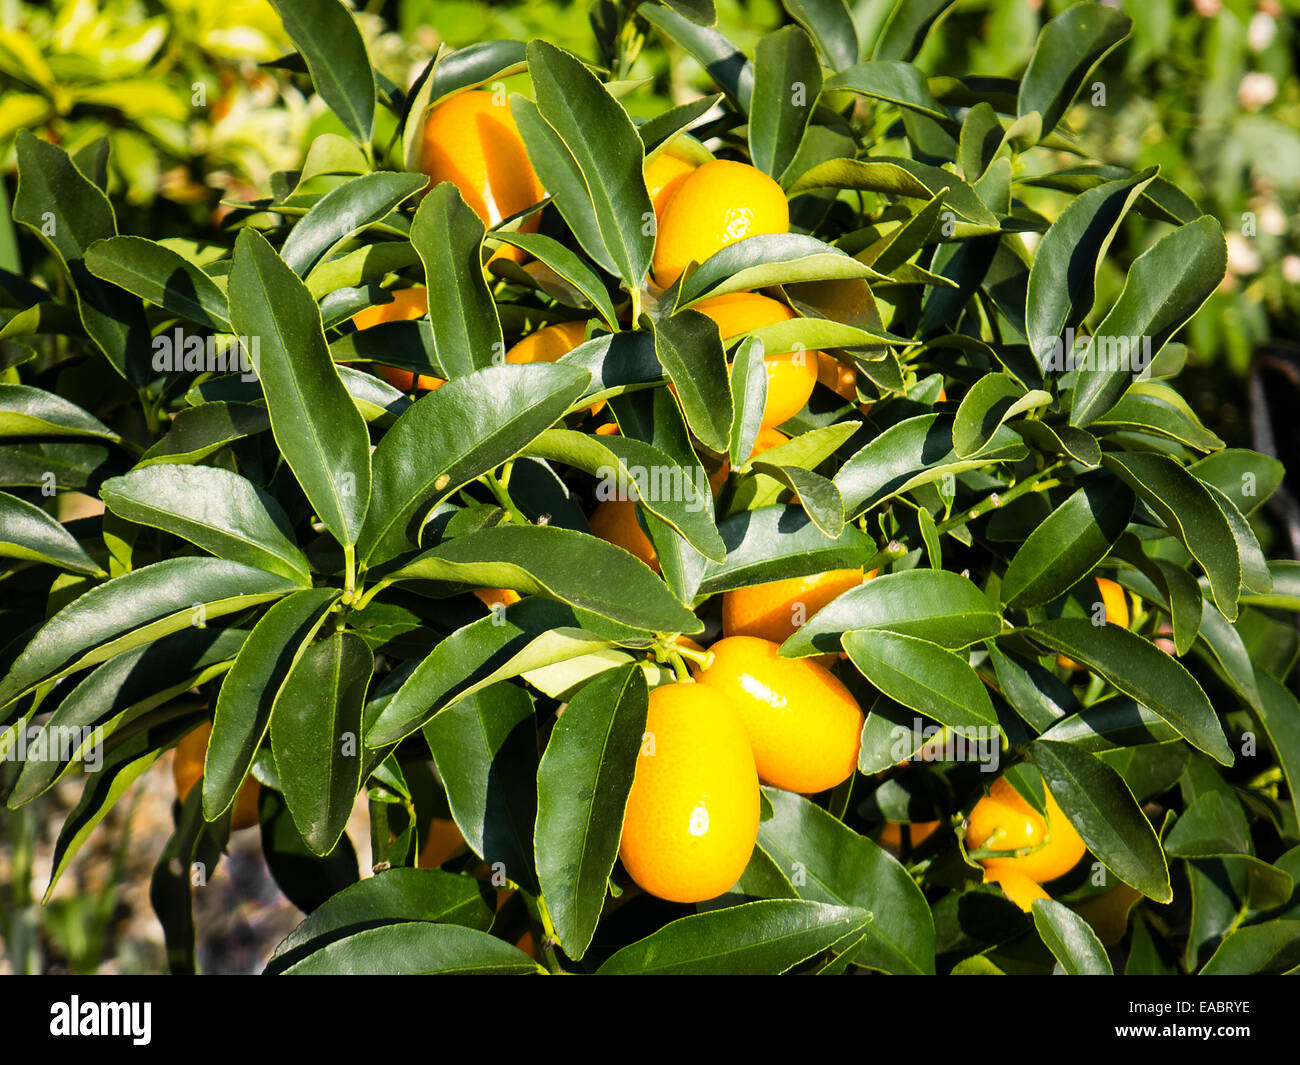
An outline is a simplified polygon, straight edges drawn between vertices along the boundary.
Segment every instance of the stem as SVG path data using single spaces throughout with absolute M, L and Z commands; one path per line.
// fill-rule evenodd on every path
M 1062 465 L 1064 461 L 1058 461 L 1038 471 L 1011 487 L 1004 493 L 994 493 L 970 509 L 966 510 L 937 525 L 937 532 L 942 534 L 960 525 L 976 519 L 992 510 L 1005 505 L 1030 491 L 1042 491 L 1060 484 L 1058 479 L 1044 480 Z
M 554 975 L 562 972 L 555 950 L 555 945 L 558 940 L 543 894 L 539 893 L 536 898 L 537 912 L 543 931 L 542 949 L 548 970 Z
M 685 664 L 682 654 L 677 648 L 670 648 L 668 652 L 668 659 L 679 682 L 688 682 L 692 680 L 688 668 Z
M 508 514 L 511 521 L 524 525 L 531 524 L 514 503 L 502 481 L 493 473 L 488 473 L 484 479 L 487 486 L 497 501 Z
M 345 561 L 345 579 L 344 602 L 351 604 L 356 594 L 356 558 L 354 545 L 346 545 L 344 549 Z

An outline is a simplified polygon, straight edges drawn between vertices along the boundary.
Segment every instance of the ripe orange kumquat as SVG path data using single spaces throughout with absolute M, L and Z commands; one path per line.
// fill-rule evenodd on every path
M 644 891 L 671 901 L 689 903 L 712 899 L 732 886 L 747 867 L 757 838 L 759 819 L 759 791 L 753 756 L 739 712 L 730 699 L 704 683 L 682 682 L 657 687 L 651 691 L 645 734 L 627 803 L 619 854 L 627 873 Z
M 864 716 L 849 690 L 828 670 L 810 659 L 780 658 L 777 643 L 750 636 L 729 636 L 711 645 L 712 663 L 698 674 L 699 681 L 724 693 L 739 709 L 749 737 L 760 779 L 769 784 L 808 795 L 838 786 L 855 771 Z
M 986 871 L 986 880 L 1012 873 L 1040 884 L 1055 879 L 1072 870 L 1087 849 L 1077 831 L 1063 812 L 1046 786 L 1046 819 L 1035 810 L 1005 778 L 999 778 L 973 808 L 967 822 L 965 842 L 969 852 L 982 850 L 1009 851 L 1028 850 L 1024 855 L 1001 857 L 993 855 L 977 859 Z
M 429 176 L 431 187 L 447 180 L 456 186 L 468 205 L 489 229 L 511 216 L 540 202 L 546 194 L 531 164 L 507 100 L 487 90 L 467 90 L 434 104 L 425 120 L 421 170 Z M 535 232 L 540 221 L 535 213 L 518 227 L 521 232 Z M 499 253 L 521 263 L 524 253 L 507 245 Z
M 782 579 L 723 593 L 722 622 L 724 636 L 743 635 L 755 636 L 781 644 L 809 618 L 843 593 L 876 576 L 875 569 L 866 574 L 859 568 L 829 571 L 809 576 Z
M 683 180 L 665 207 L 658 231 L 653 260 L 653 274 L 656 285 L 666 288 L 678 279 L 691 261 L 702 263 L 722 248 L 751 236 L 787 232 L 789 227 L 788 204 L 784 193 L 775 180 L 749 164 L 716 159 L 698 167 Z
M 624 549 L 642 561 L 654 571 L 659 573 L 657 554 L 649 538 L 638 523 L 636 504 L 633 500 L 611 499 L 598 504 L 589 519 L 590 531 L 596 536 Z
M 797 351 L 782 353 L 764 354 L 764 361 L 768 376 L 768 395 L 761 424 L 765 429 L 781 424 L 802 409 L 811 395 L 817 379 L 819 352 Z M 736 292 L 703 300 L 692 307 L 716 322 L 723 340 L 769 325 L 794 319 L 798 316 L 790 308 L 776 300 L 752 292 Z

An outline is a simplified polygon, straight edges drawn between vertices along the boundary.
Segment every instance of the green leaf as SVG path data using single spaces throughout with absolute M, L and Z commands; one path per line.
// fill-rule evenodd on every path
M 676 389 L 678 402 L 690 428 L 705 446 L 716 452 L 727 452 L 734 409 L 726 361 L 716 324 L 699 312 L 687 310 L 653 323 L 655 354 Z
M 305 913 L 313 912 L 333 895 L 359 880 L 358 857 L 347 835 L 342 836 L 332 854 L 322 857 L 313 853 L 302 840 L 280 792 L 264 786 L 260 791 L 259 812 L 262 852 L 276 885 L 294 905 Z M 273 771 L 269 752 L 263 764 Z
M 1239 928 L 1227 935 L 1201 970 L 1199 975 L 1240 975 L 1260 973 L 1285 973 L 1300 965 L 1300 920 L 1275 920 L 1263 924 Z
M 1157 902 L 1164 903 L 1173 899 L 1167 864 L 1155 831 L 1118 773 L 1099 759 L 1071 744 L 1050 742 L 1038 739 L 1027 748 L 1030 759 L 1038 767 L 1057 802 L 1090 850 L 1120 879 Z
M 698 551 L 710 560 L 721 561 L 725 556 L 725 548 L 713 522 L 710 491 L 703 471 L 697 464 L 692 468 L 678 466 L 670 456 L 646 443 L 626 436 L 596 436 L 563 429 L 551 429 L 539 436 L 526 450 L 528 454 L 575 467 L 597 476 L 603 483 L 597 487 L 597 498 L 628 498 L 638 500 L 646 510 L 667 522 Z
M 611 331 L 619 330 L 617 314 L 602 280 L 578 255 L 553 238 L 537 233 L 516 233 L 502 232 L 493 235 L 508 244 L 518 247 L 548 267 L 581 293 L 593 306 Z
M 160 637 L 281 596 L 296 589 L 294 583 L 264 571 L 219 559 L 180 557 L 154 563 L 93 587 L 61 610 L 39 630 L 0 681 L 0 708 L 40 683 L 63 676 Z
M 938 480 L 948 473 L 957 474 L 1002 460 L 1016 461 L 1027 453 L 1017 434 L 1005 426 L 999 429 L 981 452 L 964 458 L 958 457 L 952 447 L 953 416 L 944 414 L 927 414 L 907 419 L 888 428 L 857 452 L 841 466 L 834 479 L 845 501 L 846 517 L 851 518 L 885 500 L 917 486 Z
M 849 631 L 842 638 L 843 648 L 859 671 L 877 688 L 893 700 L 954 728 L 997 726 L 997 717 L 986 689 L 965 658 L 930 641 L 883 629 Z
M 468 483 L 516 456 L 552 424 L 582 395 L 590 377 L 585 371 L 565 365 L 532 364 L 486 368 L 454 379 L 414 403 L 387 432 L 374 452 L 371 503 L 358 543 L 359 559 L 372 566 L 384 562 L 419 542 L 420 519 L 435 505 L 455 493 Z
M 754 82 L 748 129 L 749 146 L 753 165 L 778 181 L 793 161 L 817 102 L 822 83 L 821 66 L 809 35 L 799 25 L 788 25 L 760 39 L 755 49 Z
M 1188 195 L 1174 183 L 1162 177 L 1156 177 L 1143 192 L 1133 209 L 1146 217 L 1180 226 L 1193 221 L 1203 213 Z M 1017 177 L 1017 182 L 1026 185 L 1049 188 L 1077 194 L 1104 183 L 1132 175 L 1133 171 L 1123 167 L 1104 164 L 1082 164 L 1040 175 Z
M 395 867 L 345 888 L 325 902 L 283 939 L 276 948 L 266 970 L 267 975 L 276 974 L 328 945 L 373 927 L 417 921 L 461 926 L 486 932 L 492 923 L 493 912 L 485 901 L 481 883 L 469 877 L 433 870 Z
M 870 538 L 855 527 L 847 526 L 838 538 L 829 538 L 797 507 L 778 504 L 740 513 L 720 523 L 718 530 L 728 551 L 723 563 L 709 563 L 698 588 L 701 595 L 710 595 L 765 582 L 819 573 L 832 569 L 861 566 L 875 550 Z
M 1024 607 L 1041 605 L 1063 594 L 1094 570 L 1125 530 L 1132 515 L 1134 503 L 1133 493 L 1119 480 L 1106 478 L 1087 480 L 1044 521 L 1035 528 L 1016 551 L 1002 582 L 1002 599 L 1011 606 Z
M 1287 781 L 1292 809 L 1300 818 L 1300 705 L 1290 690 L 1258 666 L 1255 670 L 1255 680 L 1258 692 L 1258 703 L 1254 708 Z
M 646 723 L 648 696 L 643 672 L 634 664 L 599 674 L 570 699 L 555 725 L 537 771 L 538 805 L 534 850 L 538 878 L 560 944 L 573 960 L 582 958 L 596 930 L 619 847 L 625 808 Z
M 538 972 L 541 966 L 515 947 L 478 929 L 424 921 L 408 921 L 362 930 L 330 943 L 285 969 L 283 975 L 406 975 L 443 974 L 515 975 Z
M 825 82 L 824 90 L 828 92 L 847 91 L 883 101 L 924 116 L 943 125 L 956 127 L 948 110 L 933 97 L 921 72 L 912 64 L 900 61 L 879 59 L 859 63 L 834 75 Z
M 1129 338 L 1143 341 L 1142 358 L 1153 357 L 1191 318 L 1221 283 L 1226 271 L 1227 253 L 1222 230 L 1216 218 L 1206 215 L 1163 236 L 1134 261 L 1127 274 L 1122 294 L 1096 329 L 1088 354 L 1094 357 L 1078 371 L 1070 419 L 1071 426 L 1087 426 L 1119 401 L 1127 383 L 1144 367 L 1138 365 L 1109 367 L 1098 350 L 1099 338 Z
M 987 102 L 981 102 L 970 109 L 962 123 L 958 156 L 958 164 L 964 178 L 969 182 L 975 182 L 985 173 L 1003 143 L 1003 129 L 995 111 Z
M 0 492 L 0 556 L 29 561 L 50 563 L 70 571 L 105 577 L 105 572 L 84 550 L 63 525 L 40 508 L 8 493 Z
M 648 232 L 643 222 L 654 215 L 643 177 L 644 153 L 642 143 L 629 116 L 607 88 L 574 56 L 542 40 L 531 40 L 526 50 L 540 114 L 560 137 L 580 171 L 593 207 L 601 240 L 617 274 L 629 290 L 639 288 L 649 267 L 654 247 L 653 229 Z M 599 137 L 592 137 L 592 130 L 599 130 Z
M 988 641 L 987 647 L 1001 693 L 1021 717 L 1037 731 L 1042 732 L 1052 727 L 1054 723 L 1078 712 L 1081 707 L 1072 690 L 1057 677 L 1034 660 L 1006 652 L 993 641 Z
M 77 405 L 55 394 L 31 386 L 11 383 L 0 383 L 0 439 L 40 436 L 62 438 L 90 437 L 115 441 L 119 438 L 111 429 Z
M 1131 698 L 1118 696 L 1101 700 L 1058 721 L 1043 732 L 1043 738 L 1053 742 L 1071 743 L 1091 753 L 1098 753 L 1153 743 L 1165 743 L 1179 739 L 1177 731 L 1157 715 Z
M 537 773 L 538 767 L 536 723 L 531 698 L 525 690 L 511 683 L 498 683 L 473 693 L 440 713 L 424 726 L 424 734 L 446 791 L 453 818 L 470 848 L 499 873 L 534 894 L 537 889 L 532 840 L 538 809 Z
M 139 236 L 114 236 L 96 241 L 87 248 L 85 254 L 85 267 L 97 277 L 209 329 L 224 333 L 231 332 L 226 295 L 203 270 L 167 247 Z
M 271 743 L 286 803 L 305 843 L 315 854 L 324 855 L 332 851 L 347 824 L 361 781 L 361 710 L 374 666 L 373 655 L 363 640 L 353 633 L 338 630 L 321 641 L 307 646 L 295 660 L 275 698 L 270 724 Z
M 1051 403 L 1050 393 L 1040 390 L 1027 391 L 1012 375 L 1004 373 L 990 373 L 981 377 L 962 399 L 953 426 L 953 439 L 954 453 L 961 458 L 981 451 L 1005 422 L 1026 411 L 1044 407 Z
M 612 621 L 648 632 L 700 632 L 701 622 L 675 598 L 649 568 L 622 549 L 591 536 L 571 530 L 546 526 L 503 525 L 471 532 L 421 554 L 384 580 L 450 580 L 486 587 L 511 588 L 523 594 L 543 595 Z
M 931 199 L 932 194 L 927 184 L 897 161 L 865 160 L 835 158 L 818 163 L 802 174 L 786 190 L 791 197 L 812 191 L 829 188 L 840 189 L 858 189 L 903 197 Z
M 766 405 L 768 390 L 768 377 L 764 361 L 764 350 L 762 342 L 755 338 L 747 338 L 738 348 L 732 365 L 731 382 L 734 404 L 728 454 L 731 467 L 736 468 L 747 462 L 753 451 Z
M 212 732 L 209 738 L 202 788 L 205 818 L 213 822 L 230 807 L 247 775 L 271 720 L 273 704 L 287 676 L 327 617 L 327 611 L 340 594 L 333 587 L 297 591 L 271 606 L 248 635 L 222 684 L 216 700 Z
M 285 459 L 322 522 L 349 553 L 358 538 L 370 496 L 371 469 L 368 431 L 339 377 L 323 335 L 319 309 L 299 279 L 255 230 L 242 229 L 236 243 L 229 281 L 232 321 L 238 335 L 261 340 L 251 353 L 267 401 L 273 435 Z
M 783 0 L 783 5 L 793 19 L 801 25 L 812 38 L 826 65 L 836 70 L 844 69 L 856 63 L 859 57 L 859 44 L 855 25 L 844 0 Z
M 872 57 L 878 59 L 912 60 L 919 51 L 930 29 L 955 0 L 899 0 L 894 5 L 877 37 Z
M 240 475 L 216 467 L 164 464 L 144 467 L 103 483 L 100 494 L 108 508 L 123 519 L 171 532 L 222 558 L 276 573 L 307 587 L 311 582 L 310 563 L 293 542 L 290 522 L 275 498 Z
M 101 444 L 76 441 L 11 444 L 0 448 L 0 486 L 48 487 L 52 478 L 55 486 L 64 489 L 81 489 L 94 486 L 105 476 L 121 467 L 117 461 L 110 461 L 109 448 Z
M 1089 924 L 1071 909 L 1055 900 L 1038 898 L 1033 901 L 1032 913 L 1035 926 L 1040 936 L 1067 975 L 1114 975 L 1110 961 L 1101 942 Z
M 798 656 L 838 651 L 841 634 L 855 630 L 885 630 L 925 640 L 949 649 L 960 649 L 1000 633 L 1003 621 L 986 594 L 967 578 L 948 571 L 916 569 L 882 575 L 844 593 L 812 616 L 782 647 L 782 655 Z
M 1028 276 L 1025 325 L 1030 348 L 1044 372 L 1064 369 L 1070 352 L 1064 351 L 1061 336 L 1066 327 L 1079 323 L 1091 309 L 1095 293 L 1095 276 L 1121 221 L 1138 195 L 1148 186 L 1157 171 L 1153 166 L 1129 178 L 1106 183 L 1080 195 L 1063 210 L 1042 238 Z
M 1165 720 L 1193 745 L 1225 765 L 1233 765 L 1234 757 L 1213 707 L 1201 687 L 1178 661 L 1161 651 L 1148 641 L 1113 623 L 1097 626 L 1086 618 L 1061 618 L 1041 621 L 1025 631 L 1032 638 L 1050 648 L 1092 668 L 1119 690 L 1140 702 Z
M 1162 455 L 1134 452 L 1108 453 L 1103 460 L 1106 467 L 1126 482 L 1182 542 L 1207 575 L 1216 605 L 1226 618 L 1235 621 L 1242 574 L 1242 567 L 1235 536 L 1226 516 L 1206 486 L 1179 464 Z
M 303 57 L 319 94 L 353 136 L 367 144 L 373 135 L 376 94 L 375 78 L 362 36 L 351 13 L 340 0 L 273 0 L 286 30 Z
M 827 536 L 833 538 L 839 536 L 845 525 L 843 501 L 838 490 L 832 481 L 818 474 L 798 466 L 786 466 L 769 462 L 765 454 L 752 462 L 752 470 L 766 475 L 778 481 L 793 492 L 800 505 L 819 529 Z
M 366 711 L 366 743 L 370 748 L 382 747 L 402 739 L 445 708 L 498 681 L 602 650 L 611 642 L 577 628 L 578 619 L 572 609 L 545 599 L 529 598 L 464 626 L 439 643 L 416 667 L 389 700 Z
M 708 258 L 682 282 L 677 297 L 677 307 L 684 307 L 699 300 L 729 293 L 798 282 L 852 278 L 884 279 L 884 275 L 841 251 L 810 236 L 792 234 L 764 234 L 748 237 L 723 248 Z
M 752 64 L 736 46 L 717 31 L 694 23 L 672 10 L 651 5 L 643 5 L 637 10 L 638 15 L 683 48 L 696 59 L 714 81 L 739 107 L 744 114 L 749 112 L 754 85 L 754 74 Z
M 149 329 L 140 303 L 113 286 L 100 281 L 85 267 L 84 256 L 89 246 L 99 239 L 117 235 L 114 212 L 105 194 L 81 174 L 63 149 L 38 138 L 27 130 L 21 130 L 14 142 L 18 165 L 18 187 L 13 206 L 13 220 L 27 226 L 63 266 L 74 288 L 82 324 L 117 372 L 134 385 L 143 385 L 150 376 L 148 362 L 140 355 L 149 348 Z
M 138 462 L 136 467 L 146 467 L 161 463 L 195 464 L 232 442 L 270 429 L 270 419 L 266 406 L 243 403 L 210 402 L 183 409 L 176 414 L 166 435 L 147 450 Z
M 428 179 L 424 175 L 387 172 L 376 172 L 354 177 L 333 188 L 320 198 L 303 217 L 296 222 L 280 250 L 281 259 L 300 277 L 304 277 L 335 248 L 371 225 L 381 221 L 406 200 L 425 187 Z
M 1213 486 L 1229 498 L 1241 513 L 1248 516 L 1274 494 L 1284 479 L 1285 467 L 1277 459 L 1250 450 L 1235 448 L 1225 448 L 1203 458 L 1189 466 L 1189 471 L 1205 484 Z
M 1201 451 L 1209 451 L 1223 447 L 1223 441 L 1204 426 L 1186 401 L 1171 388 L 1159 382 L 1138 382 L 1133 384 L 1112 408 L 1095 418 L 1092 424 L 1099 429 L 1118 429 L 1158 436 L 1164 436 Z
M 1132 22 L 1125 14 L 1101 3 L 1082 3 L 1071 7 L 1047 23 L 1040 33 L 1027 70 L 1020 85 L 1017 103 L 1017 115 L 1023 116 L 1035 111 L 1042 116 L 1042 136 L 1053 131 L 1091 70 L 1130 33 Z
M 435 362 L 453 379 L 481 368 L 500 363 L 505 351 L 497 310 L 483 275 L 480 256 L 485 227 L 453 183 L 445 182 L 434 188 L 419 205 L 411 229 L 411 241 L 424 265 L 430 299 L 428 313 L 432 325 Z
M 777 975 L 840 943 L 862 937 L 872 917 L 865 911 L 854 907 L 833 906 L 810 901 L 782 899 L 757 901 L 685 917 L 671 922 L 647 937 L 621 949 L 602 965 L 597 974 L 612 975 L 640 974 L 689 975 Z
M 898 861 L 870 840 L 856 832 L 807 799 L 786 791 L 766 787 L 763 791 L 773 807 L 773 817 L 760 823 L 758 845 L 790 880 L 800 898 L 816 902 L 860 908 L 872 913 L 860 946 L 851 952 L 852 963 L 884 972 L 909 975 L 934 973 L 934 928 L 929 906 L 918 885 Z

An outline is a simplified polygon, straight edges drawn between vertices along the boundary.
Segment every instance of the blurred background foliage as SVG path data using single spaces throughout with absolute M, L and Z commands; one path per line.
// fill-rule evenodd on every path
M 1133 36 L 1110 56 L 1066 117 L 1082 155 L 1137 169 L 1153 164 L 1222 222 L 1228 241 L 1228 276 L 1189 329 L 1190 364 L 1177 384 L 1209 427 L 1229 443 L 1277 453 L 1290 466 L 1300 462 L 1292 412 L 1300 387 L 1300 0 L 1116 0 L 1134 22 Z M 322 132 L 342 129 L 289 61 L 290 43 L 269 0 L 0 0 L 0 217 L 7 218 L 15 187 L 14 138 L 24 128 L 65 147 L 84 170 L 104 176 L 124 232 L 202 243 L 216 238 L 230 205 L 266 195 L 273 173 L 300 167 L 308 143 Z M 122 914 L 136 909 L 118 885 L 148 882 L 125 845 L 98 855 L 102 871 L 80 877 L 76 896 L 39 911 L 32 901 L 49 844 L 31 812 L 0 811 L 0 928 L 11 972 L 50 967 L 90 973 L 111 956 L 121 971 L 156 968 L 158 946 L 130 946 L 144 931 L 120 928 Z M 394 86 L 405 89 L 441 45 L 457 48 L 488 39 L 541 37 L 594 60 L 589 0 L 354 0 L 372 59 Z M 1006 77 L 1023 72 L 1042 24 L 1070 5 L 1069 0 L 957 0 L 946 8 L 915 63 L 933 75 Z M 626 101 L 636 114 L 653 114 L 712 88 L 694 59 L 651 35 L 630 76 L 646 83 Z M 758 38 L 789 20 L 778 0 L 717 0 L 719 30 L 748 53 Z M 1106 308 L 1118 294 L 1126 268 L 1168 228 L 1133 213 L 1113 245 L 1098 286 L 1098 308 Z M 28 277 L 55 277 L 35 243 L 18 245 L 9 226 L 0 224 L 0 266 Z M 867 56 L 894 0 L 847 0 Z M 1043 188 L 1025 206 L 1052 220 L 1067 198 Z M 1049 169 L 1074 163 L 1065 152 L 1040 164 Z M 102 136 L 109 142 L 106 159 L 93 147 Z M 147 816 L 138 835 L 156 829 Z M 148 863 L 158 848 L 140 848 Z

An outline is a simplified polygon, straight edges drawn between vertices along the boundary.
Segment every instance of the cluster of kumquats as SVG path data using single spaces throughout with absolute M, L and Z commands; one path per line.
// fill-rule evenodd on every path
M 657 686 L 650 694 L 646 731 L 625 813 L 620 859 L 639 887 L 661 898 L 686 904 L 715 898 L 736 883 L 751 859 L 760 823 L 760 783 L 811 796 L 840 786 L 855 772 L 864 715 L 855 697 L 831 669 L 837 657 L 781 658 L 778 647 L 804 622 L 836 597 L 876 575 L 860 568 L 831 571 L 728 591 L 721 598 L 721 638 L 707 648 L 681 636 L 672 645 L 678 666 L 689 660 L 691 676 Z M 777 182 L 747 163 L 722 160 L 698 163 L 670 146 L 646 164 L 645 177 L 658 227 L 650 293 L 663 292 L 693 263 L 747 236 L 788 231 L 787 200 Z M 489 228 L 543 200 L 544 194 L 508 108 L 490 92 L 469 89 L 434 106 L 426 121 L 422 168 L 434 184 L 450 180 Z M 1040 885 L 1067 873 L 1084 854 L 1084 844 L 1048 791 L 1045 819 L 1003 778 L 970 811 L 964 840 L 989 879 L 1025 910 L 1046 893 Z M 754 455 L 788 440 L 776 427 L 804 408 L 818 380 L 849 401 L 856 399 L 855 371 L 820 351 L 765 354 L 769 390 Z M 757 292 L 733 292 L 694 305 L 716 323 L 723 340 L 797 316 L 786 304 Z M 657 573 L 659 561 L 631 500 L 606 500 L 588 516 L 592 533 L 628 551 Z M 522 338 L 505 355 L 506 363 L 554 362 L 588 338 L 591 321 L 553 323 Z M 393 290 L 392 301 L 366 310 L 353 319 L 359 331 L 389 321 L 419 319 L 429 308 L 425 288 Z M 202 773 L 208 731 L 196 730 L 181 743 L 174 763 L 177 791 L 182 799 Z M 465 843 L 451 820 L 434 818 L 420 856 L 421 867 L 437 867 Z M 940 822 L 888 823 L 878 838 L 890 850 L 917 848 Z M 380 365 L 376 372 L 403 391 L 438 389 L 443 380 Z M 1110 619 L 1128 626 L 1128 608 L 1119 586 L 1103 578 L 1097 587 Z M 257 823 L 257 784 L 250 778 L 237 798 L 232 828 Z M 497 588 L 474 592 L 489 607 L 517 602 L 516 592 Z M 725 459 L 709 479 L 716 496 L 730 474 Z M 505 246 L 494 252 L 530 269 L 519 249 Z M 594 432 L 618 433 L 617 424 L 607 419 Z M 518 228 L 537 229 L 536 213 Z

